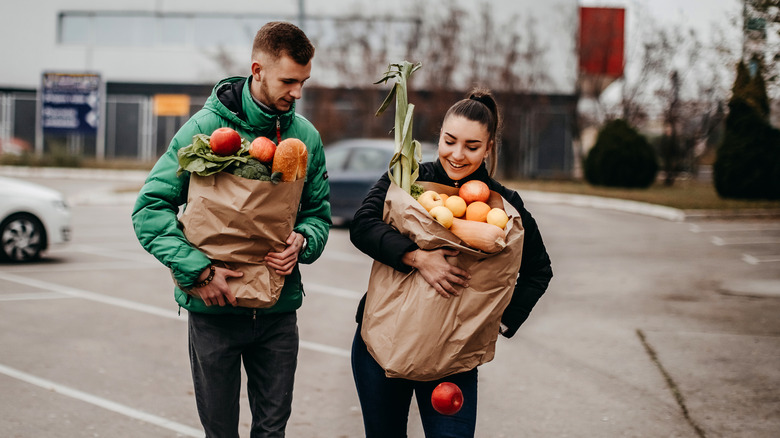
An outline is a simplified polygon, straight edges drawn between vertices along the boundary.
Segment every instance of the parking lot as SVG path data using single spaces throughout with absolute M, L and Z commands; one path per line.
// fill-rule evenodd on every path
M 556 278 L 526 324 L 513 339 L 498 341 L 496 360 L 480 368 L 478 437 L 774 437 L 780 429 L 780 341 L 780 223 L 774 220 L 715 220 L 679 222 L 626 212 L 535 201 L 528 204 L 539 223 L 552 258 Z M 131 180 L 31 177 L 27 179 L 64 190 L 73 201 L 73 242 L 49 252 L 43 261 L 27 265 L 0 264 L 0 424 L 0 436 L 17 437 L 149 437 L 202 436 L 195 408 L 187 355 L 186 312 L 179 313 L 172 296 L 171 279 L 165 268 L 139 247 L 130 224 L 131 195 L 121 189 L 136 183 Z M 349 350 L 355 327 L 354 310 L 366 284 L 371 262 L 351 246 L 345 229 L 334 229 L 322 259 L 302 270 L 307 295 L 299 316 L 302 343 L 289 437 L 361 437 L 361 418 L 349 363 Z M 418 417 L 411 413 L 410 437 L 423 437 Z M 249 416 L 242 400 L 241 436 L 248 436 Z

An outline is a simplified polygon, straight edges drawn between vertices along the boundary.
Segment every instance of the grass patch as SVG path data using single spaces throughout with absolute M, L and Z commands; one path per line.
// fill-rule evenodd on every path
M 583 181 L 558 181 L 524 180 L 522 181 L 504 181 L 505 185 L 520 192 L 527 190 L 585 195 L 605 197 L 630 200 L 666 206 L 686 210 L 738 210 L 761 209 L 780 209 L 780 200 L 754 200 L 724 199 L 719 196 L 711 182 L 688 180 L 680 180 L 670 187 L 657 183 L 646 189 L 633 189 L 593 186 Z

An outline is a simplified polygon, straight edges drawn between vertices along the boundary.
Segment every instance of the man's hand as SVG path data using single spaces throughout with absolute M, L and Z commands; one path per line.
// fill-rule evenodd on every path
M 460 292 L 456 287 L 468 287 L 468 281 L 471 277 L 468 272 L 451 264 L 447 261 L 446 257 L 453 257 L 457 255 L 458 251 L 450 249 L 439 249 L 431 251 L 426 251 L 418 249 L 404 254 L 402 261 L 406 264 L 418 270 L 423 277 L 442 297 L 447 298 L 451 296 L 458 296 Z
M 220 267 L 215 267 L 215 273 L 213 278 L 210 283 L 202 287 L 192 289 L 191 292 L 202 299 L 207 306 L 218 304 L 220 306 L 225 306 L 226 302 L 235 307 L 237 303 L 235 296 L 230 290 L 227 284 L 227 278 L 238 277 L 242 277 L 244 273 Z M 205 280 L 211 271 L 208 267 L 198 278 L 198 282 Z
M 287 247 L 284 251 L 277 253 L 272 252 L 268 253 L 264 259 L 267 265 L 273 269 L 275 269 L 278 274 L 284 276 L 291 274 L 294 268 L 297 263 L 299 254 L 303 246 L 304 240 L 304 236 L 294 231 L 293 231 L 286 241 Z

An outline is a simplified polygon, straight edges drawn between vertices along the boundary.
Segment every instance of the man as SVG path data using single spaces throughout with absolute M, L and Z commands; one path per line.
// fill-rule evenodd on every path
M 188 310 L 190 358 L 198 412 L 207 437 L 238 437 L 239 401 L 242 361 L 248 378 L 247 388 L 252 415 L 252 437 L 282 437 L 291 411 L 294 373 L 297 365 L 298 335 L 296 310 L 302 303 L 303 292 L 298 263 L 311 263 L 319 257 L 325 246 L 330 224 L 329 188 L 321 138 L 312 124 L 295 112 L 295 101 L 300 98 L 303 85 L 310 76 L 314 48 L 302 31 L 291 23 L 271 22 L 260 28 L 254 40 L 250 76 L 228 78 L 218 83 L 203 108 L 178 131 L 165 154 L 156 163 L 139 194 L 132 216 L 134 228 L 142 246 L 170 269 L 176 284 L 175 297 L 178 304 Z M 279 141 L 292 136 L 303 141 L 309 152 L 308 169 L 296 222 L 282 252 L 268 254 L 264 259 L 267 265 L 286 278 L 280 297 L 274 306 L 262 310 L 239 307 L 225 280 L 243 273 L 212 265 L 207 257 L 188 242 L 177 219 L 178 208 L 186 202 L 190 175 L 186 172 L 178 176 L 177 151 L 192 142 L 193 135 L 200 133 L 211 134 L 215 129 L 225 126 L 233 128 L 248 140 L 263 136 Z

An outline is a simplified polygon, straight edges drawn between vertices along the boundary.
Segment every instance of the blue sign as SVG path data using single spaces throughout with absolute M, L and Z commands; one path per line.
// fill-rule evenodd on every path
M 75 133 L 88 134 L 96 134 L 98 130 L 101 100 L 101 79 L 99 74 L 86 73 L 80 74 L 58 73 L 44 73 L 42 80 L 42 104 L 41 125 L 45 133 L 71 134 Z

